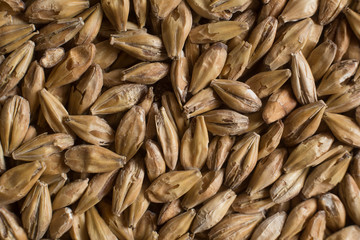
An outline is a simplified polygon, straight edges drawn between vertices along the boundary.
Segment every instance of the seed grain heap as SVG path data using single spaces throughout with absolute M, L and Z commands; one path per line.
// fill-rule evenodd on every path
M 242 240 L 352 240 L 360 238 L 360 0 L 62 0 L 0 0 L 0 240 L 53 239 L 96 240 Z

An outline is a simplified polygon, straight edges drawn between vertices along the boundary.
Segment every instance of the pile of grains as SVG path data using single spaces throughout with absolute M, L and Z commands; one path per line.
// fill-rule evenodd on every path
M 80 0 L 0 0 L 0 239 L 13 240 L 35 239 L 118 240 L 276 240 L 355 240 L 360 238 L 360 0 Z

